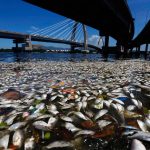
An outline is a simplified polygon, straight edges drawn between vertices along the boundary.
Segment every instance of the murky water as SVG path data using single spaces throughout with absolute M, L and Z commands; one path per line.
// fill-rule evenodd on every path
M 11 52 L 5 53 L 1 52 L 0 55 L 0 62 L 10 62 L 8 63 L 12 62 L 27 61 L 39 60 L 56 61 L 81 61 L 85 60 L 92 61 L 98 61 L 103 59 L 101 54 L 77 54 L 61 53 L 35 53 L 29 52 L 31 53 L 26 52 L 22 53 L 15 53 Z M 114 60 L 115 56 L 114 55 L 110 55 L 108 59 L 109 61 Z

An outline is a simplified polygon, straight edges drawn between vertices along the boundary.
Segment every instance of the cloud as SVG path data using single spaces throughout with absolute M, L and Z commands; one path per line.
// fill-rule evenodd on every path
M 97 46 L 99 42 L 100 38 L 98 35 L 92 35 L 92 36 L 88 38 L 88 43 L 91 44 L 96 45 Z M 102 41 L 100 41 L 100 46 L 102 46 Z

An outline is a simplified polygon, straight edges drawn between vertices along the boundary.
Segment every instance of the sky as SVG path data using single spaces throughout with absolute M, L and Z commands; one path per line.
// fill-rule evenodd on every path
M 65 18 L 61 16 L 56 14 L 40 8 L 29 4 L 24 2 L 21 0 L 0 0 L 0 30 L 5 30 L 18 32 L 27 33 L 30 31 L 34 31 L 36 29 L 40 29 L 57 23 L 58 22 L 63 21 Z M 135 38 L 142 29 L 146 23 L 150 18 L 150 0 L 127 0 L 133 16 L 135 19 Z M 88 27 L 88 41 L 91 43 L 96 43 L 98 39 L 98 31 Z M 0 39 L 0 48 L 11 48 L 13 45 L 12 40 L 8 40 Z M 115 41 L 111 39 L 111 44 L 112 46 L 115 42 Z M 55 45 L 53 44 L 47 43 L 46 45 Z

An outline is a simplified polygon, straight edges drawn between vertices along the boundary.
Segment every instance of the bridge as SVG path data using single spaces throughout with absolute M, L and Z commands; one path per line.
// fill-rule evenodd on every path
M 30 34 L 26 34 L 14 32 L 6 31 L 0 31 L 0 38 L 11 39 L 14 41 L 12 42 L 16 44 L 16 49 L 18 49 L 18 44 L 20 43 L 24 43 L 25 45 L 24 50 L 32 50 L 32 41 L 45 42 L 54 43 L 58 43 L 71 45 L 71 48 L 72 50 L 77 47 L 84 47 L 85 51 L 86 50 L 89 48 L 96 50 L 100 52 L 101 52 L 101 48 L 97 46 L 90 44 L 87 43 L 87 35 L 86 26 L 77 22 L 73 21 L 69 19 L 66 19 L 56 24 L 39 30 Z M 83 41 L 82 42 L 80 38 L 79 40 L 79 35 L 81 39 L 82 37 L 83 39 Z M 81 29 L 83 29 L 83 33 L 82 33 Z M 83 38 L 81 35 L 81 34 L 83 34 Z M 78 40 L 76 39 L 77 37 L 78 39 Z M 78 28 L 79 26 L 79 30 Z M 65 36 L 67 37 L 64 37 Z
M 130 47 L 133 49 L 135 46 L 136 48 L 136 50 L 139 56 L 140 53 L 142 43 L 143 44 L 145 44 L 145 60 L 147 58 L 148 48 L 150 41 L 150 19 L 142 30 L 137 36 L 131 43 Z
M 132 40 L 134 33 L 134 19 L 133 19 L 129 8 L 127 4 L 126 0 L 62 0 L 23 0 L 39 7 L 40 7 L 59 14 L 77 21 L 77 22 L 81 22 L 86 25 L 90 26 L 100 31 L 101 31 L 101 35 L 104 35 L 111 36 L 115 39 L 122 45 L 128 45 L 128 42 Z
M 47 27 L 39 30 L 34 33 L 28 34 L 14 33 L 10 32 L 6 32 L 0 31 L 0 38 L 6 38 L 15 39 L 12 41 L 16 44 L 16 48 L 18 48 L 18 43 L 25 43 L 25 50 L 31 50 L 32 46 L 31 41 L 50 42 L 58 43 L 62 43 L 71 45 L 71 49 L 75 49 L 77 47 L 82 47 L 86 50 L 89 48 L 100 50 L 99 45 L 94 46 L 88 43 L 88 37 L 85 24 L 86 25 L 90 26 L 98 30 L 100 38 L 105 36 L 105 44 L 103 53 L 107 58 L 109 51 L 108 53 L 109 41 L 109 36 L 110 36 L 117 40 L 117 47 L 120 51 L 120 47 L 124 47 L 126 48 L 131 41 L 133 37 L 134 33 L 134 20 L 132 16 L 129 8 L 127 4 L 126 0 L 88 0 L 90 1 L 84 0 L 78 0 L 74 1 L 66 0 L 60 1 L 62 0 L 23 0 L 40 7 L 54 12 L 64 16 L 68 18 L 75 20 L 75 22 L 68 19 L 55 25 L 51 27 Z M 83 37 L 82 41 L 78 40 L 81 35 L 81 27 L 82 29 Z M 52 37 L 53 34 L 56 37 Z M 60 35 L 64 38 L 59 37 Z M 81 21 L 82 25 L 79 23 Z

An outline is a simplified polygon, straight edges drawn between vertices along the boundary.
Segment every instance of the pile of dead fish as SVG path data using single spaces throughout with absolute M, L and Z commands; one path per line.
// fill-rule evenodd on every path
M 120 149 L 143 150 L 150 149 L 150 71 L 149 62 L 119 61 L 117 62 L 97 62 L 93 63 L 87 62 L 78 63 L 68 62 L 63 63 L 57 62 L 47 62 L 25 63 L 19 64 L 15 63 L 11 64 L 1 64 L 0 67 L 1 72 L 0 79 L 0 149 L 26 149 L 54 149 L 89 150 L 101 150 L 105 149 L 120 150 Z

